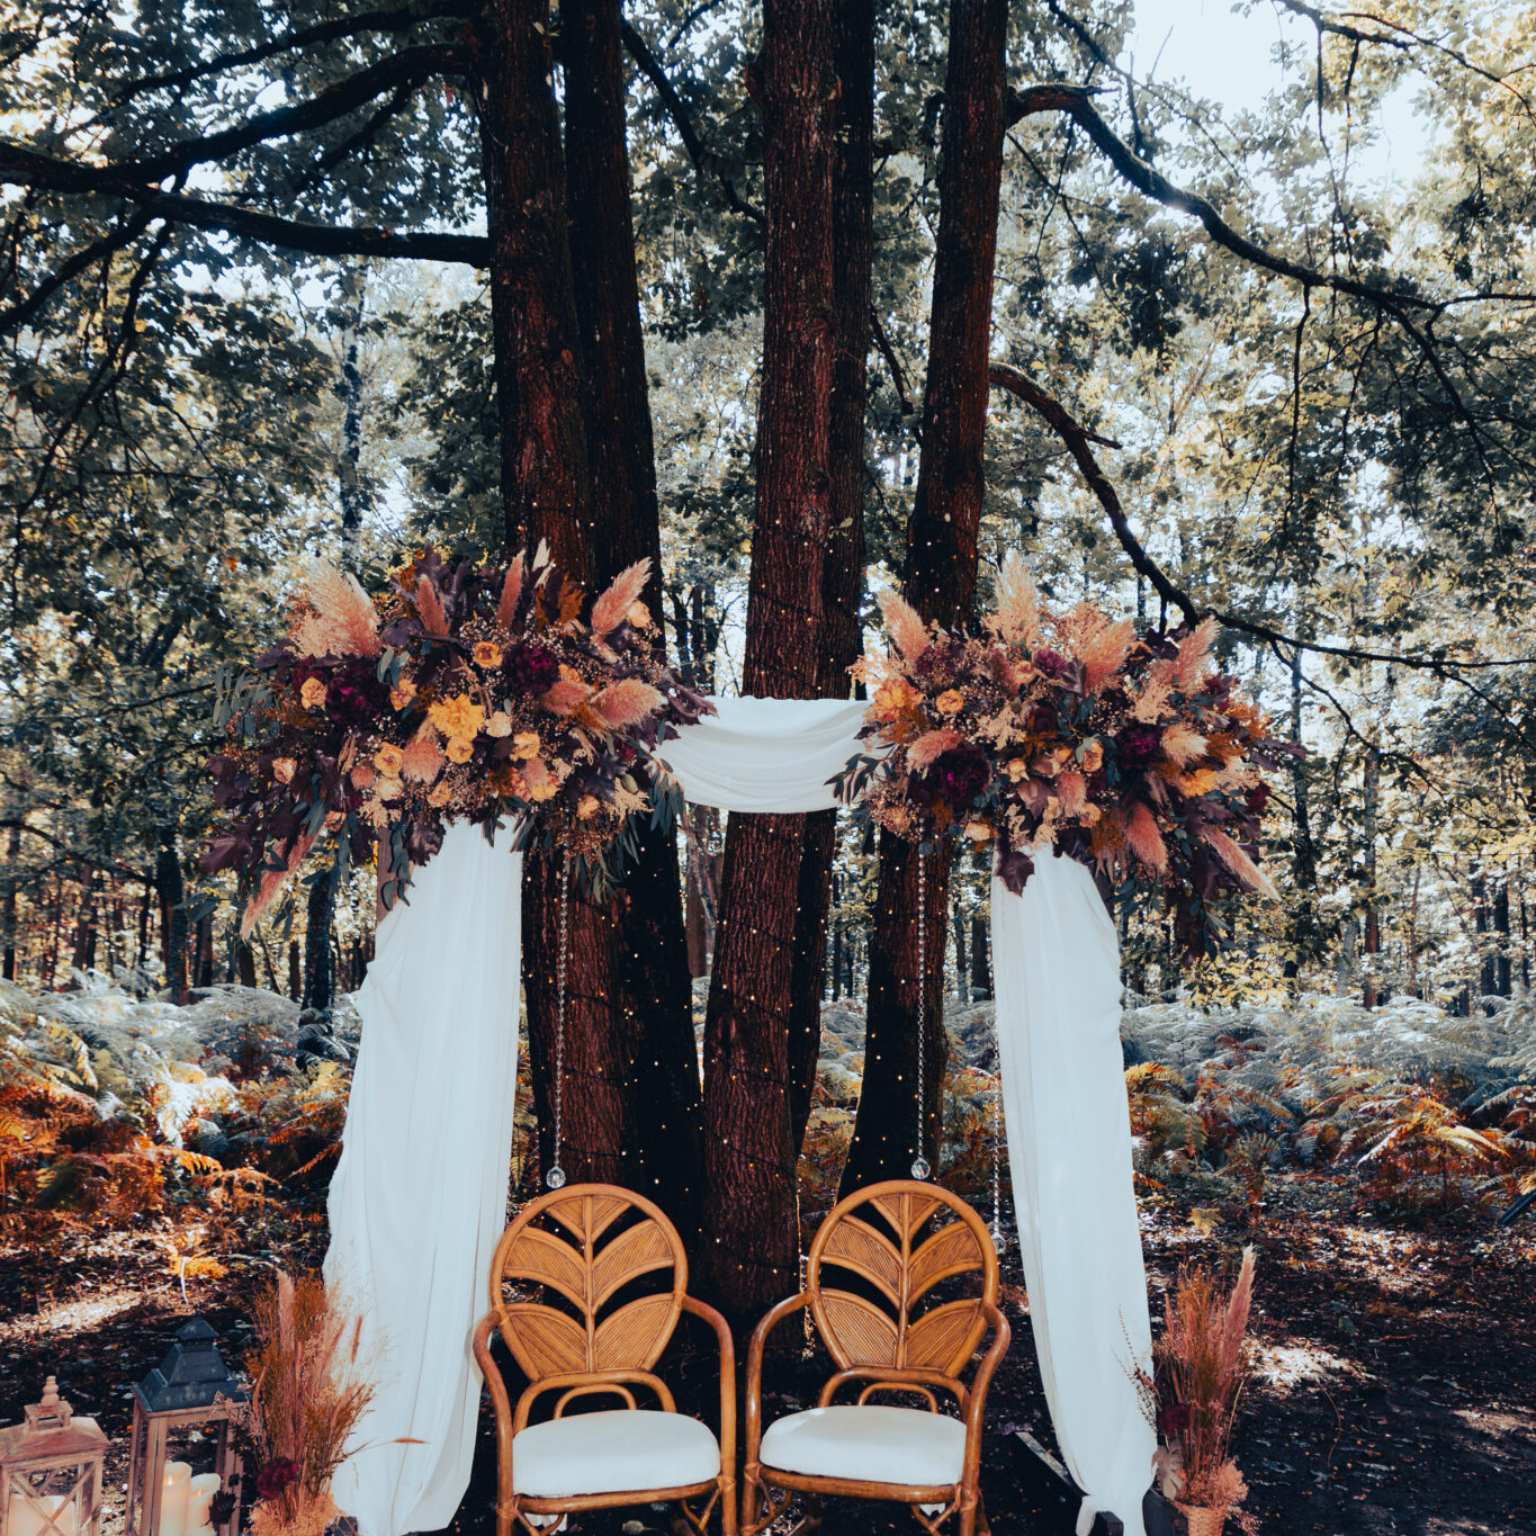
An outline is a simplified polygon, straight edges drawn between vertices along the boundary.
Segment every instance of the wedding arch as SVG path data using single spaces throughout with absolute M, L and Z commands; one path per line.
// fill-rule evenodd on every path
M 446 1527 L 468 1488 L 482 1389 L 470 1346 L 484 1277 L 505 1221 L 516 1080 L 524 849 L 576 861 L 600 884 L 651 793 L 738 814 L 818 812 L 863 795 L 868 813 L 925 849 L 941 833 L 995 846 L 991 917 L 1001 1097 L 1032 1329 L 1056 1437 L 1083 1496 L 1079 1533 L 1106 1509 L 1137 1536 L 1156 1443 L 1135 1383 L 1150 1357 L 1150 1331 L 1122 1066 L 1118 938 L 1088 865 L 1159 879 L 1201 913 L 1213 894 L 1268 885 L 1250 858 L 1266 793 L 1257 770 L 1275 750 L 1261 718 L 1207 662 L 1209 630 L 1148 642 L 1087 606 L 1045 616 L 1016 556 L 1005 560 L 989 637 L 945 636 L 888 594 L 889 655 L 860 664 L 872 700 L 702 698 L 664 665 L 642 603 L 643 563 L 593 601 L 556 577 L 543 551 L 500 568 L 449 565 L 429 550 L 398 569 L 377 598 L 337 571 L 318 571 L 284 639 L 223 693 L 230 748 L 209 761 L 228 824 L 209 839 L 204 868 L 239 868 L 255 883 L 249 925 L 322 835 L 333 834 L 342 863 L 378 841 L 392 897 L 358 1000 L 364 1024 L 338 1165 L 330 1189 L 326 1278 L 360 1311 L 379 1389 L 333 1491 L 366 1536 Z

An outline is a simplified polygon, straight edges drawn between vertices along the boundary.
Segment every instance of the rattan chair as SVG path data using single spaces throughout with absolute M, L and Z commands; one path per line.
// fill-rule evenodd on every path
M 546 1536 L 572 1512 L 641 1503 L 674 1502 L 701 1536 L 717 1502 L 724 1536 L 735 1534 L 735 1355 L 730 1332 L 719 1312 L 687 1295 L 687 1260 L 677 1232 L 657 1205 L 615 1185 L 574 1185 L 544 1196 L 524 1210 L 501 1237 L 490 1270 L 491 1310 L 477 1327 L 472 1345 L 494 1400 L 498 1439 L 497 1536 L 510 1536 L 515 1521 L 531 1534 Z M 714 1327 L 720 1351 L 720 1439 L 698 1420 L 679 1414 L 668 1386 L 652 1371 L 685 1310 Z M 514 1407 L 489 1345 L 497 1329 L 529 1382 Z M 567 1405 L 588 1395 L 617 1397 L 625 1406 L 566 1415 Z M 531 1425 L 534 1403 L 549 1394 L 556 1396 L 552 1417 Z M 655 1396 L 661 1408 L 640 1407 L 636 1388 Z
M 772 1308 L 751 1340 L 746 1379 L 746 1446 L 742 1514 L 742 1536 L 755 1536 L 785 1512 L 795 1492 L 809 1495 L 811 1508 L 796 1532 L 817 1527 L 823 1495 L 906 1502 L 923 1528 L 934 1534 L 956 1513 L 961 1536 L 989 1530 L 978 1489 L 983 1416 L 988 1386 L 1010 1340 L 1009 1325 L 996 1304 L 998 1261 L 987 1230 L 975 1212 L 949 1192 L 928 1183 L 893 1181 L 868 1187 L 837 1204 L 821 1226 L 810 1250 L 804 1291 Z M 780 1418 L 763 1430 L 761 1406 L 765 1340 L 780 1321 L 807 1306 L 839 1370 L 825 1383 L 817 1407 Z M 974 1270 L 981 1273 L 980 1294 L 949 1298 L 934 1288 Z M 990 1327 L 994 1336 L 969 1388 L 958 1378 Z M 895 1394 L 927 1400 L 922 1408 L 870 1403 L 872 1396 Z M 955 1399 L 959 1418 L 939 1412 L 939 1392 Z M 833 1404 L 840 1389 L 859 1386 L 856 1403 Z

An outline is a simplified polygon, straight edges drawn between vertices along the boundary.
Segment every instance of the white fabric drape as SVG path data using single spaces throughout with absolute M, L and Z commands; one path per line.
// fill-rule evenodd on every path
M 1121 986 L 1116 932 L 1086 868 L 1074 861 L 1044 855 L 1020 897 L 992 880 L 991 917 L 997 1028 L 1011 1174 L 1034 1338 L 1052 1422 L 1067 1465 L 1085 1495 L 1076 1530 L 1085 1536 L 1096 1510 L 1111 1510 L 1123 1520 L 1127 1536 L 1143 1536 L 1142 1498 L 1151 1481 L 1156 1434 L 1142 1412 L 1131 1373 L 1150 1364 L 1150 1331 L 1144 1266 L 1131 1166 L 1131 1137 L 1119 1031 Z
M 656 754 L 674 771 L 691 803 L 748 813 L 792 813 L 831 809 L 838 803 L 828 781 L 843 771 L 851 757 L 865 745 L 855 738 L 868 704 L 858 700 L 791 700 L 725 696 L 713 701 L 718 713 L 680 731 L 677 738 L 663 743 Z
M 375 957 L 357 997 L 363 1028 L 339 1162 L 329 1192 L 330 1243 L 325 1278 L 364 1317 L 367 1355 L 379 1390 L 351 1443 L 358 1448 L 334 1478 L 334 1497 L 366 1536 L 396 1536 L 448 1526 L 468 1487 L 482 1381 L 470 1349 L 473 1327 L 483 1309 L 490 1259 L 505 1222 L 516 1079 L 521 929 L 521 856 L 510 853 L 511 831 L 503 827 L 493 848 L 480 829 L 461 822 L 448 828 L 441 848 L 378 927 Z
M 340 1162 L 331 1188 L 328 1277 L 357 1296 L 384 1354 L 377 1403 L 336 1483 L 337 1504 L 357 1518 L 363 1536 L 397 1536 L 447 1525 L 467 1487 L 481 1384 L 469 1347 L 491 1253 L 503 1223 L 516 1065 L 521 859 L 489 847 L 478 830 L 457 826 L 379 931 L 377 955 L 359 999 L 365 1025 Z M 1132 1181 L 1130 1132 L 1120 1045 L 1117 937 L 1085 868 L 1044 856 L 1021 898 L 992 881 L 992 924 L 1003 1098 L 1034 1335 L 1056 1434 L 1071 1472 L 1086 1493 L 1078 1530 L 1085 1533 L 1095 1510 L 1114 1510 L 1131 1536 L 1143 1536 L 1141 1509 L 1155 1443 L 1130 1378 L 1150 1352 L 1147 1294 Z M 723 698 L 710 716 L 659 750 L 691 801 L 735 812 L 803 813 L 835 805 L 828 782 L 863 745 L 855 738 L 866 707 L 861 701 Z M 422 1440 L 421 1446 L 382 1444 L 399 1436 Z

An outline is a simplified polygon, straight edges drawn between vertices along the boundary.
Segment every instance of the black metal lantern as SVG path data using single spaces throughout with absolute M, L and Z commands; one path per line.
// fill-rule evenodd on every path
M 216 1426 L 216 1470 L 223 1492 L 234 1495 L 232 1512 L 216 1527 L 222 1536 L 234 1536 L 239 1527 L 241 1461 L 234 1447 L 233 1422 L 236 1408 L 249 1398 L 241 1382 L 229 1372 L 221 1356 L 213 1329 L 199 1316 L 182 1325 L 166 1358 L 133 1387 L 133 1422 L 125 1529 L 128 1536 L 159 1536 L 170 1430 L 181 1426 Z

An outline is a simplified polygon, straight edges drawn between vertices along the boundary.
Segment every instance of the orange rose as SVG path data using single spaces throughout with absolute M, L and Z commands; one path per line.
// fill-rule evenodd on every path
M 455 735 L 448 740 L 446 754 L 450 762 L 461 765 L 468 762 L 473 754 L 473 740 Z
M 940 694 L 936 700 L 936 706 L 943 715 L 953 716 L 959 713 L 965 706 L 965 699 L 961 691 L 950 689 Z
M 452 793 L 450 787 L 445 783 L 440 783 L 428 794 L 427 801 L 429 806 L 440 809 L 448 804 Z
M 1080 766 L 1087 773 L 1096 772 L 1103 764 L 1103 746 L 1097 739 L 1090 739 L 1078 748 L 1077 755 Z
M 295 760 L 290 758 L 275 758 L 272 764 L 273 775 L 278 783 L 286 785 L 291 783 L 295 774 L 297 765 Z
M 308 710 L 318 710 L 324 707 L 327 696 L 326 684 L 317 677 L 309 677 L 302 684 L 300 696 L 303 707 Z
M 418 692 L 416 684 L 410 678 L 402 678 L 398 684 L 392 688 L 390 697 L 392 706 L 396 711 L 404 710 L 416 697 Z
M 577 814 L 579 819 L 590 819 L 598 814 L 601 808 L 601 803 L 597 797 L 591 794 L 582 797 L 577 806 Z
M 374 762 L 378 769 L 387 777 L 399 777 L 404 763 L 404 754 L 400 748 L 392 744 L 385 744 L 374 754 Z
M 539 734 L 528 732 L 515 734 L 513 758 L 518 761 L 527 761 L 537 757 L 542 745 Z
M 472 656 L 475 664 L 484 669 L 492 669 L 501 666 L 503 658 L 501 648 L 492 641 L 480 641 L 473 646 Z

